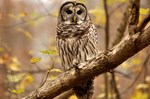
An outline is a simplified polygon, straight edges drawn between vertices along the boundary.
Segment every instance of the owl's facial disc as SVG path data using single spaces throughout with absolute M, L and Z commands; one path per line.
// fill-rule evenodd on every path
M 86 18 L 87 14 L 87 11 L 84 5 L 80 3 L 67 3 L 69 4 L 65 4 L 62 8 L 61 13 L 62 21 L 63 21 L 67 24 L 80 24 L 84 22 Z

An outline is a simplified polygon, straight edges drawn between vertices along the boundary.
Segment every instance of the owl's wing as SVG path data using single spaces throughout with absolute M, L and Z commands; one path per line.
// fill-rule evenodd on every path
M 92 24 L 89 30 L 89 36 L 88 34 L 90 41 L 91 39 L 92 43 L 94 43 L 97 48 L 98 44 L 98 39 L 96 27 Z

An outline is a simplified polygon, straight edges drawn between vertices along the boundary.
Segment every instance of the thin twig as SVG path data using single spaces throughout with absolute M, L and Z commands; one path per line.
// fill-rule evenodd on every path
M 113 72 L 111 77 L 112 77 L 113 88 L 115 92 L 115 99 L 121 99 L 119 90 L 118 90 L 117 86 L 116 77 L 114 71 Z
M 107 1 L 106 0 L 102 1 L 104 2 L 104 7 L 106 20 L 105 27 L 105 50 L 108 50 L 109 44 L 109 17 L 107 5 Z M 108 99 L 108 91 L 109 93 L 108 88 L 108 77 L 107 73 L 104 74 L 105 86 L 105 99 Z
M 147 65 L 150 58 L 150 51 L 149 50 L 147 51 L 148 53 L 147 57 L 146 57 L 144 62 L 143 65 L 145 67 L 144 72 L 144 82 L 148 74 L 148 67 L 147 66 L 149 65 Z
M 53 65 L 52 63 L 52 65 L 48 70 L 41 83 L 39 87 L 39 88 L 43 86 L 47 79 L 49 75 L 51 70 L 54 68 L 55 64 L 54 60 L 52 60 Z
M 120 95 L 119 91 L 117 87 L 116 76 L 114 71 L 113 69 L 111 75 L 112 87 L 115 93 L 115 99 L 120 99 Z
M 109 44 L 109 16 L 107 4 L 107 0 L 104 0 L 104 7 L 106 20 L 105 27 L 105 50 L 108 50 Z
M 134 77 L 130 76 L 133 74 L 131 73 L 125 73 L 121 71 L 114 69 L 113 72 L 121 75 L 124 77 L 129 78 L 127 79 L 132 79 Z
M 105 35 L 106 33 L 105 40 L 105 50 L 108 50 L 109 46 L 109 24 L 110 26 L 109 22 L 109 18 L 108 9 L 107 2 L 108 1 L 104 0 L 104 7 L 106 19 L 105 30 Z M 115 94 L 116 94 L 116 98 L 119 99 L 120 99 L 119 91 L 118 90 L 116 84 L 115 75 L 113 70 L 111 74 L 113 75 L 111 77 L 114 90 Z M 108 88 L 108 77 L 107 72 L 105 75 L 104 73 L 105 81 L 105 92 L 106 96 L 105 94 L 105 99 L 108 99 L 108 91 L 109 93 Z

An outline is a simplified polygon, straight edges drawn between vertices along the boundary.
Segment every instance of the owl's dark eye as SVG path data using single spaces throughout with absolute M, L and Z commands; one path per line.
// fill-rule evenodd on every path
M 81 15 L 83 11 L 82 10 L 78 10 L 77 13 L 79 15 Z
M 70 10 L 66 10 L 67 15 L 68 14 L 72 14 L 72 11 Z

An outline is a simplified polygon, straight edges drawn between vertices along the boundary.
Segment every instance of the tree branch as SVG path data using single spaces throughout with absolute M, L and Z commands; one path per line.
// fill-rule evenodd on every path
M 117 45 L 107 52 L 101 53 L 96 57 L 89 61 L 86 65 L 82 65 L 82 67 L 83 68 L 79 69 L 78 75 L 74 68 L 68 71 L 67 71 L 59 76 L 57 77 L 59 78 L 49 81 L 47 81 L 42 87 L 31 93 L 22 99 L 51 99 L 65 91 L 69 90 L 70 89 L 74 86 L 79 84 L 87 79 L 92 78 L 95 76 L 97 76 L 106 72 L 112 69 L 113 69 L 132 56 L 150 44 L 150 28 L 149 26 L 146 30 L 141 33 L 136 33 L 132 35 L 128 35 Z
M 129 28 L 130 26 L 131 25 L 137 25 L 138 24 L 139 16 L 140 2 L 140 0 L 131 0 L 132 2 L 132 6 L 131 13 L 129 19 Z
M 140 4 L 140 0 L 131 0 L 132 2 L 132 6 L 130 16 L 128 21 L 129 25 L 128 29 L 129 27 L 129 35 L 131 35 L 138 32 L 139 31 L 137 26 L 139 19 L 139 14 Z

